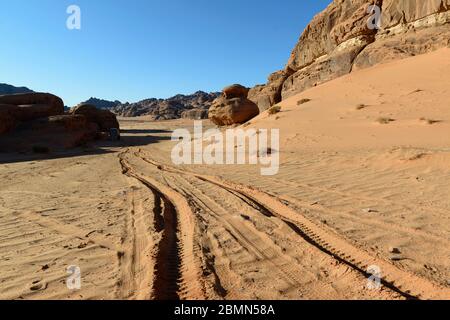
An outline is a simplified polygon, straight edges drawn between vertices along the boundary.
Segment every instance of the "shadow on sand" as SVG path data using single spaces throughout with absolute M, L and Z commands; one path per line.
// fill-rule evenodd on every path
M 165 134 L 169 135 L 173 132 L 167 130 L 149 129 L 123 129 L 122 131 L 121 129 L 121 134 Z
M 59 159 L 73 157 L 79 157 L 112 153 L 119 153 L 123 148 L 132 147 L 144 146 L 164 141 L 170 140 L 171 131 L 161 130 L 132 130 L 123 130 L 121 140 L 115 142 L 106 140 L 94 141 L 85 146 L 67 150 L 52 150 L 47 153 L 35 153 L 31 151 L 10 153 L 2 152 L 2 146 L 0 140 L 0 164 L 5 164 L 45 160 Z

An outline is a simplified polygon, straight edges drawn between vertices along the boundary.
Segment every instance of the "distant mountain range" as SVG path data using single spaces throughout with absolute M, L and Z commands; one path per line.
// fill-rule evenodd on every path
M 122 102 L 115 100 L 117 101 L 111 101 L 95 98 L 93 97 L 82 103 L 91 104 L 95 106 L 100 109 L 112 109 L 117 106 L 122 104 Z
M 119 101 L 109 101 L 96 98 L 91 98 L 83 103 L 94 104 L 96 107 L 109 110 L 120 116 L 130 117 L 145 116 L 150 116 L 155 120 L 169 120 L 183 118 L 195 118 L 195 119 L 207 117 L 207 112 L 212 103 L 221 93 L 217 92 L 211 93 L 207 93 L 202 91 L 198 91 L 190 95 L 184 95 L 180 94 L 167 99 L 161 99 L 153 98 L 147 99 L 134 103 L 122 103 Z
M 100 109 L 106 109 L 111 111 L 120 116 L 130 117 L 145 116 L 149 116 L 156 120 L 169 120 L 183 118 L 189 118 L 196 119 L 207 118 L 209 109 L 212 103 L 221 93 L 217 92 L 209 93 L 199 91 L 189 95 L 184 95 L 180 94 L 167 99 L 161 99 L 153 98 L 147 99 L 134 103 L 123 103 L 120 101 L 110 101 L 93 97 L 84 102 L 95 106 Z M 27 93 L 31 93 L 35 91 L 25 87 L 17 87 L 7 84 L 0 84 L 0 95 Z M 65 107 L 67 111 L 69 109 Z
M 16 87 L 8 84 L 0 83 L 0 95 L 16 94 L 25 93 L 31 93 L 35 91 L 33 91 L 26 87 Z

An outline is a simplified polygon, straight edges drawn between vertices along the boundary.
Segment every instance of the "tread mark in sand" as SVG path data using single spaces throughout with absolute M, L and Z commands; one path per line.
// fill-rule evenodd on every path
M 155 270 L 155 278 L 153 286 L 153 293 L 155 300 L 180 300 L 179 294 L 180 288 L 181 270 L 180 251 L 178 235 L 178 221 L 176 209 L 167 197 L 160 192 L 149 183 L 132 173 L 129 167 L 122 158 L 120 160 L 123 173 L 129 177 L 136 179 L 149 189 L 150 189 L 155 196 L 155 208 L 154 208 L 156 228 L 163 232 L 156 259 Z
M 189 174 L 205 182 L 208 182 L 219 186 L 228 190 L 233 193 L 237 192 L 250 201 L 261 208 L 266 215 L 269 213 L 278 217 L 282 220 L 295 232 L 310 244 L 340 262 L 349 266 L 349 267 L 367 277 L 372 276 L 364 269 L 369 265 L 363 261 L 359 261 L 350 255 L 339 254 L 337 250 L 333 250 L 331 244 L 324 240 L 312 230 L 299 221 L 294 221 L 277 213 L 266 206 L 246 193 L 235 189 L 224 184 L 220 183 L 198 174 L 185 172 L 160 165 L 157 163 L 142 156 L 138 156 L 143 160 L 153 165 L 158 166 L 158 169 L 164 171 L 181 174 Z M 401 285 L 396 285 L 394 281 L 384 278 L 380 281 L 385 287 L 397 293 L 403 297 L 410 300 L 420 299 L 421 295 L 413 295 L 410 290 L 403 290 Z M 417 278 L 419 280 L 423 279 Z

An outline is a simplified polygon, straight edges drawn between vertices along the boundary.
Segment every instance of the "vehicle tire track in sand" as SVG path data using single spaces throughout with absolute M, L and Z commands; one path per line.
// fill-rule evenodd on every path
M 155 222 L 159 221 L 154 228 L 161 228 L 161 221 L 164 220 L 162 234 L 162 238 L 158 246 L 158 252 L 156 257 L 155 274 L 153 289 L 153 299 L 158 300 L 201 299 L 204 297 L 197 270 L 193 251 L 193 230 L 194 226 L 191 220 L 193 216 L 189 206 L 184 198 L 176 192 L 168 187 L 162 185 L 148 177 L 144 177 L 135 172 L 128 161 L 125 158 L 126 152 L 119 155 L 119 158 L 123 174 L 138 181 L 151 191 L 155 196 L 155 205 L 154 209 L 155 217 Z
M 373 219 L 363 218 L 343 212 L 327 208 L 319 204 L 312 205 L 307 202 L 302 202 L 291 197 L 287 196 L 277 196 L 281 199 L 301 207 L 306 207 L 310 209 L 315 209 L 324 212 L 329 212 L 349 219 L 361 221 L 365 224 L 375 226 L 387 230 L 404 233 L 410 235 L 414 235 L 419 236 L 431 241 L 437 241 L 450 246 L 450 241 L 447 239 L 431 233 L 421 230 L 414 229 L 406 226 L 380 221 Z M 296 188 L 302 188 L 319 191 L 323 193 L 329 193 L 338 195 L 344 198 L 355 200 L 369 200 L 379 202 L 388 205 L 402 205 L 410 211 L 414 211 L 404 203 L 397 201 L 391 201 L 381 198 L 362 196 L 352 194 L 321 187 L 315 187 L 305 184 L 295 183 L 287 181 L 282 182 L 288 184 Z M 443 211 L 445 210 L 439 209 Z
M 336 234 L 331 230 L 327 230 L 313 223 L 300 213 L 295 211 L 276 198 L 263 192 L 250 187 L 225 181 L 216 177 L 203 175 L 185 171 L 162 165 L 141 155 L 140 156 L 143 160 L 163 171 L 179 174 L 193 176 L 203 181 L 211 183 L 234 192 L 238 193 L 252 201 L 259 206 L 270 212 L 284 221 L 298 234 L 307 242 L 327 254 L 366 276 L 370 276 L 366 271 L 369 266 L 375 265 L 380 267 L 383 272 L 381 282 L 388 288 L 408 299 L 450 299 L 450 290 L 407 271 L 397 267 L 380 258 L 372 256 L 367 252 L 362 249 L 356 247 Z
M 305 295 L 319 299 L 337 299 L 346 296 L 348 292 L 370 299 L 397 299 L 401 296 L 385 290 L 379 292 L 361 289 L 367 280 L 356 272 L 347 272 L 352 270 L 323 254 L 318 255 L 315 248 L 305 244 L 297 244 L 298 236 L 277 217 L 264 215 L 254 205 L 243 203 L 242 198 L 236 195 L 231 198 L 224 197 L 229 191 L 193 177 L 171 174 L 160 175 L 160 171 L 155 171 L 159 178 L 172 188 L 185 196 L 196 215 L 197 228 L 196 243 L 200 248 L 202 263 L 204 270 L 203 277 L 208 297 L 231 299 L 256 299 L 268 297 L 259 295 L 269 288 L 278 287 L 273 294 L 296 299 Z M 345 287 L 352 290 L 337 291 L 335 285 L 340 288 Z M 311 266 L 308 261 L 319 261 L 318 265 Z
M 127 218 L 127 230 L 126 235 L 122 242 L 124 243 L 124 251 L 118 254 L 119 264 L 121 275 L 117 288 L 116 296 L 121 299 L 127 299 L 148 300 L 151 296 L 153 281 L 153 271 L 155 266 L 151 262 L 150 256 L 154 242 L 149 233 L 149 225 L 151 216 L 143 206 L 141 197 L 138 198 L 138 191 L 135 186 L 131 186 L 128 195 L 129 216 Z
M 81 229 L 73 225 L 68 224 L 61 222 L 49 217 L 44 216 L 34 211 L 28 211 L 24 212 L 15 214 L 17 215 L 41 226 L 55 231 L 63 235 L 72 236 L 81 240 L 88 240 L 89 243 L 114 252 L 120 252 L 120 247 L 116 246 L 111 240 L 105 237 L 98 234 L 94 234 L 86 230 Z
M 283 254 L 281 248 L 273 243 L 267 235 L 253 228 L 248 227 L 247 225 L 229 215 L 225 210 L 212 199 L 206 195 L 201 193 L 198 189 L 193 192 L 182 188 L 186 197 L 192 206 L 205 209 L 213 216 L 221 222 L 232 235 L 244 248 L 258 259 L 268 261 L 274 269 L 272 270 L 279 273 L 285 281 L 292 285 L 303 283 L 298 277 L 298 271 L 292 263 L 293 259 Z

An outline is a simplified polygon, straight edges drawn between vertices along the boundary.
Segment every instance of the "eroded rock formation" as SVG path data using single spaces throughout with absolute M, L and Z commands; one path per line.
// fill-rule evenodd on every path
M 215 125 L 222 126 L 240 124 L 244 123 L 253 118 L 259 114 L 258 106 L 253 102 L 247 98 L 249 90 L 241 85 L 232 85 L 224 89 L 222 96 L 215 100 L 209 110 L 209 118 Z
M 88 121 L 97 124 L 100 130 L 104 132 L 108 132 L 112 128 L 120 129 L 120 127 L 116 117 L 113 113 L 107 110 L 97 109 L 94 105 L 86 104 L 81 104 L 71 109 L 70 113 L 73 115 L 82 115 L 86 117 Z
M 257 103 L 261 111 L 265 110 L 284 99 L 317 85 L 349 73 L 355 70 L 369 67 L 377 64 L 420 54 L 450 45 L 450 0 L 334 0 L 327 8 L 313 19 L 304 31 L 294 49 L 284 70 L 273 73 L 269 78 L 267 84 L 254 87 L 249 91 L 249 99 Z M 380 28 L 375 28 L 374 23 L 370 24 L 373 20 L 376 13 L 368 8 L 373 5 L 377 5 L 381 11 Z
M 63 100 L 56 96 L 46 93 L 28 93 L 0 96 L 0 150 L 5 152 L 14 151 L 26 152 L 38 147 L 42 150 L 47 150 L 65 148 L 70 148 L 82 145 L 97 138 L 101 131 L 107 131 L 111 128 L 120 128 L 114 114 L 105 110 L 99 110 L 94 107 L 82 106 L 75 108 L 71 114 L 65 114 Z

